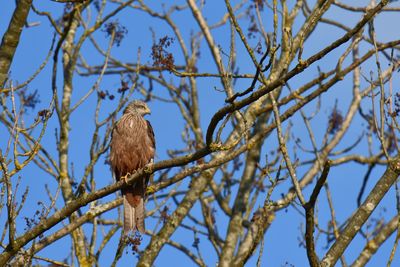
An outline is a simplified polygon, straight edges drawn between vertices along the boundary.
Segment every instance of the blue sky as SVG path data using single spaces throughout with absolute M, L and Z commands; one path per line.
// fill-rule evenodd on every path
M 265 237 L 265 246 L 262 258 L 263 266 L 291 266 L 286 263 L 298 266 L 307 266 L 306 252 L 299 247 L 300 228 L 304 226 L 304 219 L 292 207 L 277 214 L 276 219 Z M 154 29 L 157 39 L 166 35 L 171 35 L 171 30 L 143 12 L 127 10 L 118 15 L 119 22 L 128 28 L 128 33 L 119 47 L 114 46 L 112 50 L 113 57 L 136 63 L 138 47 L 141 47 L 141 62 L 150 64 L 151 42 L 152 35 L 150 29 Z M 20 83 L 29 78 L 45 58 L 49 49 L 53 33 L 47 20 L 30 12 L 29 23 L 40 22 L 38 26 L 25 28 L 11 70 L 11 79 Z M 177 106 L 160 102 L 150 102 L 152 114 L 149 118 L 156 133 L 157 147 L 156 161 L 167 159 L 167 149 L 183 148 L 181 136 L 183 123 Z M 342 222 L 357 208 L 355 199 L 367 167 L 357 165 L 332 168 L 329 179 L 334 202 L 340 208 L 336 210 L 338 220 Z M 71 140 L 70 157 L 74 164 L 75 176 L 79 179 L 89 159 L 88 147 L 94 125 L 92 121 L 96 98 L 94 94 L 71 116 Z M 53 190 L 57 185 L 53 179 L 31 164 L 21 173 L 22 179 L 19 196 L 28 185 L 30 189 L 27 203 L 21 213 L 32 217 L 37 208 L 36 203 L 45 196 L 44 185 L 48 184 Z M 311 124 L 320 143 L 327 126 L 326 118 L 333 108 L 336 98 L 343 113 L 347 109 L 351 98 L 351 81 L 350 76 L 323 96 L 321 112 Z M 204 132 L 215 111 L 224 105 L 224 95 L 213 88 L 221 86 L 219 78 L 199 78 L 198 82 L 201 110 L 201 121 Z M 41 101 L 34 110 L 29 111 L 28 122 L 33 119 L 37 111 L 47 107 L 51 96 L 51 61 L 29 86 L 30 89 L 38 89 Z M 311 55 L 342 35 L 341 31 L 329 26 L 323 25 L 306 43 L 303 58 Z M 386 13 L 377 17 L 376 24 L 379 40 L 394 40 L 400 37 L 395 23 L 399 17 L 394 13 Z M 191 266 L 192 262 L 174 249 L 166 245 L 155 263 L 156 266 Z M 63 238 L 42 251 L 39 255 L 50 256 L 63 261 L 71 245 L 69 238 Z M 189 11 L 172 17 L 181 28 L 184 38 L 188 41 L 192 30 L 198 30 Z M 223 1 L 207 1 L 204 10 L 208 23 L 212 24 L 219 20 L 225 9 Z M 80 77 L 75 74 L 73 104 L 93 85 L 96 77 Z M 95 170 L 97 189 L 113 182 L 107 165 L 98 164 Z M 43 145 L 56 156 L 55 147 L 54 130 L 57 126 L 57 119 L 54 115 L 49 124 Z M 378 266 L 387 260 L 394 240 L 392 236 L 367 266 Z M 211 63 L 210 55 L 203 40 L 203 47 L 199 64 L 199 72 L 215 72 L 215 65 Z M 358 117 L 338 149 L 343 148 L 355 140 L 363 129 L 361 121 Z M 378 210 L 382 210 L 386 206 L 385 218 L 391 218 L 395 213 L 395 195 L 393 189 L 384 199 Z M 326 16 L 343 20 L 352 26 L 360 18 L 333 7 Z M 14 8 L 14 1 L 0 10 L 0 36 L 4 33 Z M 289 83 L 294 89 L 305 80 L 317 77 L 317 63 Z M 61 14 L 63 5 L 49 1 L 33 1 L 38 9 L 50 11 L 54 14 Z M 201 236 L 200 247 L 206 262 L 213 264 L 217 258 L 209 243 Z M 112 75 L 103 79 L 100 86 L 103 90 L 116 90 L 120 85 L 120 75 Z M 229 51 L 229 37 L 226 28 L 215 30 L 216 42 L 225 51 Z M 244 53 L 239 53 L 237 61 L 242 73 L 252 73 L 254 69 L 248 56 Z M 190 247 L 193 242 L 193 235 L 185 230 L 178 230 L 171 238 Z M 364 244 L 360 238 L 356 238 L 345 254 L 350 264 Z M 101 58 L 91 45 L 85 44 L 83 48 L 87 60 L 91 63 L 101 63 Z M 117 246 L 119 233 L 108 246 L 107 253 L 101 258 L 102 266 L 108 266 L 114 255 L 113 247 Z M 321 67 L 326 70 L 335 65 L 339 54 L 346 48 L 342 47 L 329 54 Z M 324 198 L 319 207 L 320 223 L 325 227 L 327 222 L 325 218 L 329 211 Z M 294 123 L 293 130 L 308 143 L 303 123 Z M 383 172 L 383 168 L 376 168 L 367 186 L 367 192 Z M 115 107 L 116 101 L 105 101 L 101 114 L 105 116 Z M 273 134 L 266 142 L 263 149 L 266 153 L 276 146 L 276 139 Z M 134 256 L 129 253 L 123 256 L 118 266 L 127 266 L 132 264 Z M 107 42 L 105 32 L 99 31 L 94 35 L 105 49 Z M 228 223 L 221 213 L 217 215 L 220 220 L 219 230 L 223 235 Z M 176 57 L 176 62 L 182 62 L 177 43 L 170 47 Z M 317 246 L 322 257 L 326 242 L 322 237 Z M 17 220 L 19 235 L 24 231 L 24 221 L 22 217 Z M 154 94 L 166 96 L 167 92 L 159 86 L 155 86 Z M 235 89 L 240 90 L 248 86 L 249 81 L 240 81 Z M 286 192 L 287 186 L 272 194 L 274 198 L 279 198 L 279 194 Z M 310 113 L 315 109 L 315 101 L 304 109 Z M 369 69 L 376 71 L 372 60 L 364 72 L 369 73 Z M 104 216 L 107 218 L 116 218 L 117 212 L 113 211 Z M 149 220 L 147 224 L 148 229 L 152 229 L 156 220 Z M 396 256 L 392 266 L 400 265 L 400 257 Z M 248 265 L 253 266 L 257 259 L 257 252 Z M 5 222 L 5 216 L 4 211 L 0 217 L 0 226 Z M 194 214 L 201 210 L 197 203 L 193 208 Z M 301 116 L 294 116 L 292 121 L 296 122 L 301 121 Z M 0 136 L 4 136 L 5 129 L 0 125 Z M 182 183 L 182 188 L 187 188 L 188 178 Z M 357 148 L 357 152 L 366 151 L 362 145 Z M 247 27 L 249 20 L 242 20 L 243 27 Z M 101 201 L 115 199 L 114 194 Z M 61 226 L 57 226 L 45 233 L 51 233 Z M 58 81 L 58 88 L 62 86 L 61 75 Z M 4 148 L 7 142 L 1 141 L 0 148 Z M 395 77 L 394 81 L 395 89 L 399 79 Z M 255 46 L 258 40 L 254 39 L 251 44 Z M 299 168 L 299 174 L 307 170 Z M 270 14 L 266 11 L 266 21 Z M 238 46 L 242 45 L 237 38 Z M 183 222 L 190 224 L 189 219 Z M 365 108 L 370 105 L 366 101 Z M 144 244 L 149 240 L 145 237 Z

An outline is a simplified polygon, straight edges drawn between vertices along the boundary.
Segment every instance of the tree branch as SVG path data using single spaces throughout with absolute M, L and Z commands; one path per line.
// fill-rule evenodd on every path
M 334 266 L 339 258 L 358 232 L 359 230 L 375 209 L 387 192 L 397 179 L 400 174 L 400 157 L 398 156 L 391 160 L 385 172 L 366 199 L 350 219 L 337 240 L 331 247 L 321 262 L 321 266 L 325 267 L 330 266 Z
M 25 24 L 32 4 L 32 0 L 19 0 L 21 1 L 16 1 L 17 5 L 15 9 L 7 30 L 2 38 L 2 42 L 0 46 L 0 88 L 3 88 L 8 77 L 8 73 L 15 53 L 19 42 L 22 30 Z

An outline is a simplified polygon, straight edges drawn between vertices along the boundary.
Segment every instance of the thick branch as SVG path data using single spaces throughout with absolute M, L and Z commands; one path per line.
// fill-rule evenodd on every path
M 16 2 L 17 5 L 10 22 L 8 28 L 3 37 L 2 42 L 0 48 L 0 88 L 4 87 L 4 84 L 7 79 L 9 70 L 16 50 L 19 43 L 20 38 L 22 30 L 24 26 L 32 4 L 32 0 L 21 0 Z
M 390 188 L 395 182 L 400 174 L 400 158 L 398 155 L 396 158 L 390 161 L 386 170 L 364 202 L 351 218 L 339 237 L 329 250 L 321 262 L 321 266 L 334 266 L 337 261 L 363 225 L 386 194 Z

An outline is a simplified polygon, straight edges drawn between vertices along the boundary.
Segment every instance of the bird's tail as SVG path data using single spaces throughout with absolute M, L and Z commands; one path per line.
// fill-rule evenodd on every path
M 145 224 L 144 220 L 145 214 L 144 202 L 143 198 L 139 198 L 141 199 L 134 205 L 128 201 L 128 196 L 124 194 L 123 199 L 124 213 L 124 217 L 123 230 L 124 234 L 128 234 L 131 231 L 135 232 L 136 228 L 139 232 L 144 233 L 145 231 Z

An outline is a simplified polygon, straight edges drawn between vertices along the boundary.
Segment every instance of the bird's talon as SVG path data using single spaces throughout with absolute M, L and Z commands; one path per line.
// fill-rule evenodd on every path
M 125 181 L 125 183 L 128 183 L 128 177 L 132 176 L 130 175 L 132 174 L 128 172 L 126 175 L 122 176 L 121 175 L 121 179 Z
M 145 166 L 144 169 L 144 173 L 149 174 L 153 173 L 152 172 L 152 168 L 151 164 L 149 164 Z
M 150 195 L 151 194 L 155 193 L 155 187 L 152 185 L 151 185 L 147 187 L 146 190 L 146 194 Z

